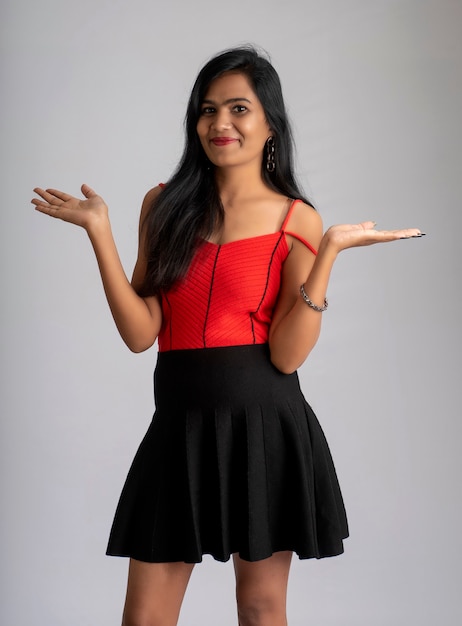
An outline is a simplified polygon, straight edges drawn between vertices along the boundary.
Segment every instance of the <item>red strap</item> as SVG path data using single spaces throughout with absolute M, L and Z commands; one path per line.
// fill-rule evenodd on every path
M 288 222 L 291 216 L 293 209 L 297 202 L 299 202 L 302 200 L 296 199 L 292 200 L 281 228 L 281 231 L 285 232 L 285 229 Z
M 287 235 L 291 236 L 295 238 L 305 245 L 314 255 L 317 255 L 317 251 L 311 244 L 298 234 L 294 232 L 286 230 L 287 224 L 291 216 L 293 209 L 297 202 L 301 202 L 300 198 L 292 201 L 292 202 L 289 208 L 286 216 L 282 225 L 281 230 L 283 232 Z
M 295 238 L 305 245 L 314 255 L 317 255 L 317 251 L 311 244 L 298 234 L 293 232 L 288 231 L 284 231 L 285 234 L 291 236 Z

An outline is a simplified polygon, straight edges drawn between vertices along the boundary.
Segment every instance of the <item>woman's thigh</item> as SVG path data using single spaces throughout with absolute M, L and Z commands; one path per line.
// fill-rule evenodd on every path
M 255 562 L 248 562 L 241 559 L 238 555 L 233 555 L 236 578 L 236 591 L 240 623 L 245 624 L 249 623 L 286 624 L 286 604 L 287 588 L 292 552 L 276 552 L 269 558 Z
M 166 563 L 148 563 L 130 559 L 127 591 L 122 626 L 175 626 L 178 620 L 180 610 L 183 599 L 194 565 L 182 562 Z

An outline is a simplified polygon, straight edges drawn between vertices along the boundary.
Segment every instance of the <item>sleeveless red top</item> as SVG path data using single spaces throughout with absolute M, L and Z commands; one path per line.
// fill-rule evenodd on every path
M 316 250 L 300 236 L 286 229 L 294 206 L 300 200 L 293 200 L 280 231 L 275 233 L 238 240 L 223 244 L 215 244 L 205 240 L 194 256 L 185 278 L 161 297 L 163 323 L 158 339 L 159 351 L 205 348 L 267 343 L 272 316 L 280 288 L 282 266 L 289 252 L 286 233 L 300 240 L 316 255 Z

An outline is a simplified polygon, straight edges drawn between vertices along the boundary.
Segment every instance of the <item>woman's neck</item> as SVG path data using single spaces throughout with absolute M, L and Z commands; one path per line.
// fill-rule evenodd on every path
M 270 192 L 261 175 L 261 170 L 255 171 L 255 168 L 232 167 L 216 169 L 215 176 L 218 191 L 221 199 L 224 206 L 231 205 L 238 203 L 240 199 L 263 194 Z

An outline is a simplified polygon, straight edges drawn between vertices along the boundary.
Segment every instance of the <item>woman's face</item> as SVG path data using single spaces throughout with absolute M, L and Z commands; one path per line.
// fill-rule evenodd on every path
M 197 125 L 197 132 L 206 155 L 213 164 L 218 167 L 233 167 L 251 164 L 261 166 L 263 150 L 267 138 L 272 134 L 262 106 L 245 75 L 237 72 L 230 72 L 222 75 L 211 83 L 202 103 L 200 116 Z

